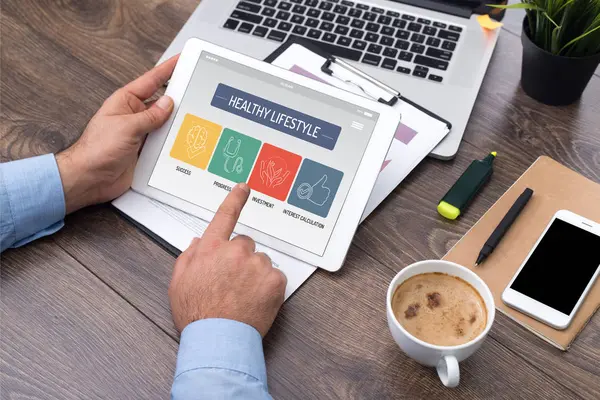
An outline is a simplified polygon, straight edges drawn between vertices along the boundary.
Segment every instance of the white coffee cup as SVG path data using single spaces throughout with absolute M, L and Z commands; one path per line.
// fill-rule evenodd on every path
M 441 381 L 446 387 L 456 387 L 459 383 L 460 375 L 458 362 L 462 361 L 472 355 L 482 344 L 492 326 L 495 315 L 495 306 L 493 296 L 490 290 L 483 280 L 467 268 L 451 262 L 436 260 L 427 260 L 412 264 L 398 273 L 390 283 L 387 293 L 387 316 L 389 328 L 394 339 L 401 349 L 410 357 L 423 365 L 436 367 Z M 441 346 L 428 343 L 417 338 L 408 332 L 397 320 L 392 309 L 392 298 L 398 286 L 406 280 L 416 275 L 434 272 L 443 273 L 463 279 L 476 289 L 484 301 L 487 309 L 487 323 L 485 329 L 474 339 L 466 343 L 455 346 Z

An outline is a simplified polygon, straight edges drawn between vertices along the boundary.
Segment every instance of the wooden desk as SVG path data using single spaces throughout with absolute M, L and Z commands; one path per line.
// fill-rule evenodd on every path
M 277 399 L 373 398 L 447 399 L 482 398 L 520 398 L 533 399 L 600 398 L 600 315 L 596 315 L 568 353 L 559 352 L 500 314 L 483 348 L 462 365 L 462 383 L 456 391 L 443 388 L 433 369 L 424 368 L 407 358 L 396 346 L 386 328 L 384 298 L 388 282 L 403 266 L 418 260 L 441 257 L 540 154 L 548 155 L 600 182 L 600 74 L 594 77 L 579 103 L 563 108 L 546 107 L 525 96 L 519 85 L 521 54 L 519 17 L 507 20 L 508 29 L 502 33 L 457 158 L 448 162 L 426 159 L 359 229 L 345 267 L 336 275 L 318 271 L 285 305 L 265 341 L 270 390 Z M 1 398 L 80 399 L 166 399 L 172 382 L 178 339 L 171 321 L 167 293 L 174 258 L 106 205 L 88 208 L 67 217 L 65 226 L 59 233 L 2 255 Z M 75 141 L 91 117 L 111 92 L 153 66 L 197 4 L 197 0 L 79 0 L 75 1 L 7 0 L 2 3 L 1 152 L 2 162 L 62 150 Z M 450 223 L 436 215 L 435 204 L 470 162 L 492 150 L 499 151 L 494 178 L 459 221 Z

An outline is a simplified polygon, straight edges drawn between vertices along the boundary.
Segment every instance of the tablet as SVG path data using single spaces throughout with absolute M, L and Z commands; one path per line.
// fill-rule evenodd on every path
M 210 220 L 232 187 L 239 182 L 246 182 L 252 191 L 235 229 L 235 233 L 248 235 L 258 242 L 316 266 L 332 271 L 341 267 L 401 117 L 393 108 L 243 55 L 197 39 L 190 39 L 185 45 L 166 92 L 174 100 L 175 108 L 169 120 L 159 129 L 149 135 L 136 166 L 132 189 L 206 220 Z

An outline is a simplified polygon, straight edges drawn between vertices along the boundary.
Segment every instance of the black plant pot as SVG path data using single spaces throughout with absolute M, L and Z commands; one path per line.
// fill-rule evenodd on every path
M 585 88 L 600 62 L 600 53 L 592 56 L 578 58 L 572 57 L 556 56 L 542 49 L 532 42 L 529 36 L 529 28 L 526 16 L 523 23 L 522 39 L 523 49 L 521 84 L 525 92 L 531 97 L 545 104 L 552 105 L 569 105 L 580 98 Z

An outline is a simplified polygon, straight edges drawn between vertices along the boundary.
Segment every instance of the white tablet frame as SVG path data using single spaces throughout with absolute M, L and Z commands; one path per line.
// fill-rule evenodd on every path
M 261 244 L 283 252 L 308 263 L 333 272 L 341 268 L 364 209 L 377 179 L 381 166 L 388 151 L 400 120 L 400 114 L 395 108 L 319 82 L 261 61 L 201 40 L 194 38 L 186 42 L 165 94 L 174 99 L 174 109 L 168 121 L 160 128 L 150 134 L 143 148 L 135 171 L 132 188 L 138 192 L 208 221 L 212 220 L 213 212 L 152 187 L 148 186 L 151 175 L 200 56 L 205 51 L 319 92 L 348 102 L 368 111 L 376 112 L 380 115 L 343 205 L 324 254 L 320 256 L 240 223 L 236 225 L 235 232 L 249 236 Z

